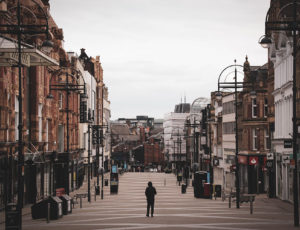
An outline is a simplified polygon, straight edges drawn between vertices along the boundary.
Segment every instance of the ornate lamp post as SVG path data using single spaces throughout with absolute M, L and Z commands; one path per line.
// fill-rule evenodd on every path
M 261 37 L 259 42 L 264 48 L 268 48 L 272 45 L 273 41 L 271 36 L 276 32 L 285 32 L 289 35 L 291 35 L 293 39 L 292 44 L 293 42 L 293 85 L 292 89 L 293 93 L 293 113 L 292 117 L 293 135 L 292 139 L 293 147 L 293 158 L 295 162 L 295 165 L 293 173 L 293 188 L 294 210 L 294 226 L 299 226 L 299 217 L 298 182 L 298 172 L 297 139 L 297 115 L 296 110 L 297 90 L 297 86 L 296 82 L 297 78 L 296 74 L 297 60 L 297 39 L 299 39 L 300 26 L 300 22 L 299 15 L 300 4 L 299 0 L 294 0 L 286 4 L 279 9 L 275 4 L 271 4 L 266 16 L 265 23 L 265 35 Z
M 236 166 L 235 171 L 235 175 L 236 197 L 236 207 L 240 209 L 240 191 L 239 170 L 239 166 L 238 157 L 239 153 L 238 146 L 238 109 L 237 107 L 238 103 L 237 99 L 238 95 L 238 89 L 251 88 L 252 90 L 250 93 L 253 98 L 257 97 L 256 96 L 256 92 L 253 89 L 253 84 L 252 82 L 248 82 L 238 81 L 238 73 L 242 72 L 237 70 L 237 68 L 241 68 L 243 71 L 243 66 L 241 65 L 236 64 L 236 60 L 234 60 L 235 64 L 234 65 L 230 65 L 223 69 L 220 74 L 218 78 L 218 90 L 216 94 L 216 98 L 217 100 L 221 100 L 223 95 L 220 90 L 221 89 L 234 89 L 235 105 L 235 164 Z M 228 79 L 228 76 L 232 73 L 231 71 L 233 69 L 234 77 L 233 75 L 233 81 L 231 81 L 232 79 Z M 221 77 L 222 77 L 226 80 L 221 81 Z M 226 71 L 230 71 L 229 74 L 224 74 L 228 72 Z
M 54 98 L 52 94 L 50 94 L 52 90 L 59 91 L 65 91 L 67 95 L 66 98 L 66 141 L 67 139 L 66 150 L 67 158 L 65 164 L 66 164 L 66 168 L 65 175 L 66 182 L 65 186 L 66 192 L 69 196 L 69 189 L 70 185 L 69 176 L 69 163 L 70 159 L 69 138 L 70 140 L 69 133 L 69 96 L 71 92 L 75 92 L 82 91 L 81 100 L 86 102 L 86 101 L 88 97 L 86 94 L 85 83 L 83 84 L 80 83 L 80 77 L 84 83 L 84 79 L 80 72 L 72 68 L 69 68 L 65 67 L 67 68 L 62 68 L 55 71 L 53 73 L 50 80 L 49 87 L 49 94 L 46 98 L 50 99 Z M 86 122 L 86 118 L 85 120 L 84 118 L 82 122 Z M 58 78 L 54 80 L 53 77 Z

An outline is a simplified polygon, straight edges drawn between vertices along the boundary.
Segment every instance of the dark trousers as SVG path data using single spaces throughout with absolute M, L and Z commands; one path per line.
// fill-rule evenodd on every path
M 149 210 L 151 206 L 151 216 L 153 216 L 154 210 L 154 201 L 147 201 L 147 216 L 149 216 Z

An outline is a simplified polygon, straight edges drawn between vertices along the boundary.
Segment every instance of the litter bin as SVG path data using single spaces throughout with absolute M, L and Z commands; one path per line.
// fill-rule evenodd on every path
M 186 185 L 184 184 L 182 184 L 181 188 L 181 192 L 182 194 L 186 193 Z
M 204 191 L 204 184 L 206 183 L 207 179 L 207 172 L 205 171 L 198 171 L 194 173 L 194 179 L 193 183 L 194 189 L 194 197 L 199 198 L 205 198 Z
M 47 201 L 47 203 L 50 203 L 50 218 L 51 220 L 55 220 L 62 217 L 63 215 L 62 205 L 62 201 L 59 197 L 53 196 L 51 196 Z
M 105 179 L 105 186 L 108 186 L 108 179 Z
M 96 195 L 100 195 L 100 187 L 101 186 L 97 185 L 95 187 L 95 193 Z
M 111 194 L 118 193 L 118 181 L 119 183 L 118 177 L 118 173 L 111 173 L 110 176 L 110 192 Z
M 31 206 L 31 209 L 32 219 L 36 219 L 45 218 L 47 217 L 47 202 L 48 204 L 47 200 L 41 200 L 39 201 L 35 204 Z
M 209 183 L 204 183 L 204 194 L 203 192 L 204 198 L 211 198 L 211 184 Z
M 182 181 L 182 173 L 178 173 L 177 177 L 177 181 L 180 182 Z
M 110 191 L 111 195 L 113 193 L 118 193 L 118 181 L 111 181 L 110 184 Z
M 221 189 L 221 185 L 216 184 L 215 187 L 215 192 L 214 190 L 216 197 L 221 197 L 222 190 Z
M 17 208 L 17 205 L 14 203 L 10 203 L 6 205 L 5 222 L 5 229 L 10 230 L 17 230 L 21 229 L 20 212 Z
M 64 215 L 66 215 L 70 213 L 72 213 L 72 207 L 71 202 L 72 200 L 70 196 L 66 195 L 63 195 L 59 197 L 62 201 L 62 210 Z

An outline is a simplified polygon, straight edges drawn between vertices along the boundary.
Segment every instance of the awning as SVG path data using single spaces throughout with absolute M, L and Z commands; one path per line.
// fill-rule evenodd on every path
M 22 65 L 29 67 L 32 66 L 59 66 L 58 62 L 36 48 L 28 44 L 24 43 L 22 43 L 21 48 L 22 49 L 21 53 Z M 18 56 L 17 41 L 13 39 L 1 36 L 0 37 L 0 66 L 16 66 L 18 63 Z

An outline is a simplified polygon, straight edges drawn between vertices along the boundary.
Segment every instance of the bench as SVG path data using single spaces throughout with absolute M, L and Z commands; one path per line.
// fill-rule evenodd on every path
M 72 200 L 73 206 L 74 208 L 74 204 L 78 204 L 77 198 L 78 199 L 79 197 L 80 201 L 80 208 L 82 208 L 82 198 L 86 198 L 88 195 L 88 193 L 77 193 L 79 194 L 75 194 L 73 199 Z
M 246 203 L 250 202 L 250 214 L 253 214 L 253 203 L 255 200 L 255 195 L 253 194 L 240 194 L 240 198 L 239 201 L 240 205 L 242 203 Z M 236 192 L 232 192 L 228 195 L 229 199 L 229 208 L 231 208 L 231 201 L 233 202 L 237 200 L 235 199 L 230 199 L 232 198 L 236 198 Z

